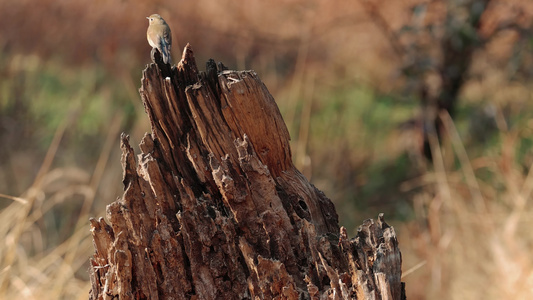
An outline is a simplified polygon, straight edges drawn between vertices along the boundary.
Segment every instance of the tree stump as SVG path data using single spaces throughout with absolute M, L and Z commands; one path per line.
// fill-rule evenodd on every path
M 127 135 L 121 136 L 124 195 L 106 207 L 108 223 L 102 218 L 90 220 L 95 252 L 89 269 L 91 282 L 90 299 L 404 299 L 404 288 L 401 282 L 401 256 L 394 230 L 379 216 L 377 221 L 366 220 L 359 230 L 356 238 L 349 240 L 345 228 L 339 228 L 337 215 L 333 203 L 295 168 L 291 160 L 288 132 L 274 99 L 254 71 L 229 71 L 209 60 L 206 73 L 198 71 L 191 46 L 187 45 L 177 66 L 164 65 L 157 59 L 144 70 L 140 94 L 151 123 L 151 134 L 145 134 L 140 144 L 141 153 L 136 159 Z

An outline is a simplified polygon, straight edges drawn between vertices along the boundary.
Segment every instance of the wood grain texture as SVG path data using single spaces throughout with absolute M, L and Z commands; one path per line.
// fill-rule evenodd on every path
M 368 220 L 360 227 L 357 237 L 349 240 L 345 228 L 340 228 L 333 203 L 307 180 L 292 164 L 288 132 L 275 101 L 255 72 L 219 70 L 212 59 L 207 63 L 207 72 L 198 72 L 192 48 L 188 44 L 177 66 L 170 68 L 157 60 L 144 69 L 140 94 L 151 125 L 151 133 L 145 135 L 140 143 L 141 153 L 136 157 L 126 134 L 121 136 L 124 195 L 107 207 L 107 224 L 102 218 L 90 220 L 95 250 L 89 271 L 92 285 L 89 299 L 405 299 L 401 280 L 401 257 L 394 229 L 385 223 L 381 215 L 376 222 Z

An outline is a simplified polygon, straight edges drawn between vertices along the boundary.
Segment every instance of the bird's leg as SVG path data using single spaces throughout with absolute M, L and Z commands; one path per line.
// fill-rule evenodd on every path
M 151 53 L 151 58 L 154 63 L 159 64 L 163 64 L 163 59 L 161 54 L 157 48 L 152 48 Z
M 156 48 L 152 48 L 151 51 L 151 58 L 152 62 L 156 63 L 155 62 L 155 52 Z
M 163 63 L 163 57 L 160 51 L 156 48 L 152 48 L 151 55 L 152 62 L 156 64 L 159 68 L 161 72 L 164 77 L 168 77 L 171 76 L 171 65 Z

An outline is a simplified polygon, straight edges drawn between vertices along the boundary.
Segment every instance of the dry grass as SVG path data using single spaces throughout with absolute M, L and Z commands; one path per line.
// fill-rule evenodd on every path
M 109 198 L 109 193 L 98 193 L 98 189 L 103 183 L 103 177 L 118 134 L 121 118 L 120 114 L 110 126 L 103 148 L 92 174 L 80 169 L 52 169 L 53 162 L 66 130 L 73 120 L 67 120 L 58 128 L 34 182 L 22 196 L 16 197 L 1 194 L 0 197 L 13 202 L 0 211 L 0 217 L 3 221 L 0 227 L 0 236 L 4 236 L 4 243 L 0 249 L 1 262 L 0 267 L 0 299 L 87 299 L 90 286 L 86 271 L 88 267 L 88 258 L 93 254 L 92 238 L 88 229 L 88 220 L 97 194 Z M 109 175 L 113 174 L 116 178 L 120 179 L 120 170 L 108 170 Z M 98 215 L 104 215 L 101 210 Z
M 428 192 L 419 194 L 414 201 L 418 221 L 400 225 L 400 236 L 405 270 L 416 265 L 418 269 L 403 275 L 412 299 L 530 299 L 533 294 L 533 257 L 531 253 L 533 242 L 533 235 L 529 229 L 533 212 L 528 206 L 533 188 L 533 164 L 525 174 L 516 163 L 515 155 L 519 132 L 500 129 L 503 142 L 499 151 L 491 155 L 470 161 L 449 116 L 443 115 L 456 158 L 460 161 L 460 168 L 456 170 L 448 170 L 440 146 L 434 140 L 433 149 L 435 159 L 435 171 L 425 174 L 415 182 L 406 182 L 406 188 L 416 185 L 424 185 L 429 190 L 436 190 L 436 193 Z M 475 174 L 483 174 L 490 179 L 481 179 Z

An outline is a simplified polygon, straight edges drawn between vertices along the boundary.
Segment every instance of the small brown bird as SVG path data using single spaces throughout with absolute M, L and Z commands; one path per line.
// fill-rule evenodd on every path
M 172 42 L 171 31 L 168 25 L 162 17 L 158 14 L 153 14 L 147 18 L 149 21 L 149 25 L 147 31 L 147 39 L 150 45 L 154 49 L 158 49 L 162 56 L 164 63 L 172 64 L 171 59 L 171 44 Z

